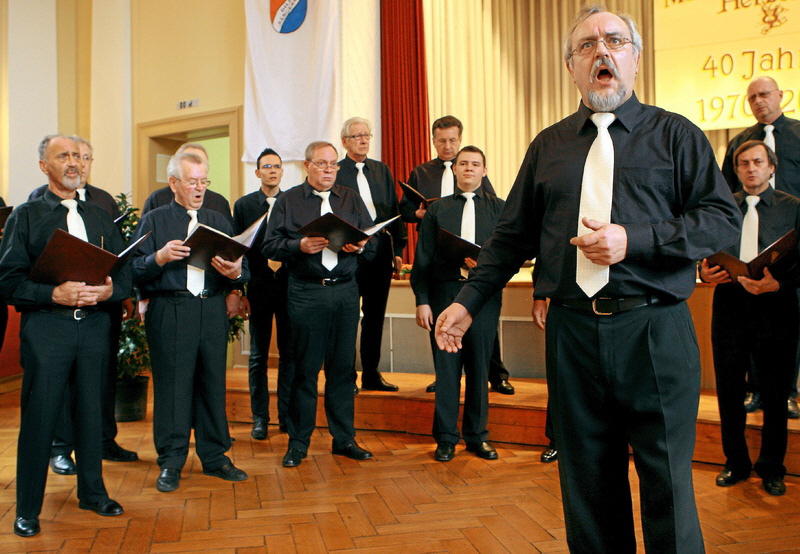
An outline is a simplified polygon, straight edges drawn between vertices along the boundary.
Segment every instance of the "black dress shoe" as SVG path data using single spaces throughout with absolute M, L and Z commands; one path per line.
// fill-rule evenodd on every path
M 256 440 L 265 440 L 267 436 L 267 421 L 259 419 L 255 419 L 253 425 L 251 432 L 251 437 Z
M 284 434 L 288 433 L 288 426 L 286 422 L 280 420 L 279 425 L 279 432 Z
M 76 475 L 76 470 L 75 463 L 70 456 L 57 455 L 50 458 L 49 465 L 54 473 L 62 475 Z
M 138 461 L 138 457 L 137 453 L 123 448 L 113 441 L 110 445 L 103 447 L 103 459 L 106 460 L 116 462 L 133 462 Z
M 375 377 L 369 377 L 365 380 L 362 373 L 362 384 L 361 388 L 364 390 L 373 391 L 394 392 L 399 390 L 399 387 L 386 381 L 380 373 L 378 372 Z
M 32 537 L 40 532 L 40 527 L 38 518 L 30 518 L 16 517 L 14 525 L 14 533 L 19 536 L 24 537 Z
M 362 448 L 354 441 L 351 441 L 342 447 L 332 447 L 332 453 L 336 455 L 341 455 L 356 460 L 361 461 L 369 459 L 373 457 L 372 453 L 367 450 Z
M 181 473 L 179 469 L 164 468 L 161 472 L 156 482 L 156 487 L 159 492 L 171 492 L 178 489 Z
M 282 465 L 285 467 L 296 467 L 300 465 L 307 454 L 301 450 L 293 448 L 289 448 L 282 461 Z
M 507 395 L 515 395 L 515 390 L 513 386 L 505 379 L 500 380 L 491 384 L 491 389 L 502 394 Z
M 117 502 L 111 499 L 105 499 L 105 500 L 95 503 L 80 501 L 79 506 L 80 509 L 93 511 L 102 516 L 118 516 L 124 513 L 122 506 Z
M 800 419 L 800 410 L 796 401 L 794 398 L 789 398 L 787 405 L 787 417 L 790 419 Z
M 725 468 L 716 478 L 716 485 L 722 487 L 729 487 L 741 481 L 749 479 L 750 472 L 743 473 L 735 472 L 731 469 Z
M 227 463 L 216 469 L 204 469 L 203 472 L 206 475 L 213 476 L 228 481 L 234 481 L 236 482 L 245 480 L 249 477 L 244 471 L 235 467 L 232 463 Z
M 358 395 L 359 391 L 358 385 L 354 384 L 354 395 Z
M 495 448 L 488 442 L 485 441 L 480 443 L 474 444 L 467 444 L 466 450 L 475 454 L 480 458 L 488 460 L 494 460 L 498 458 L 498 455 Z
M 435 393 L 436 385 L 436 381 L 435 381 L 431 383 L 425 388 L 426 393 Z
M 450 443 L 442 443 L 437 446 L 434 455 L 435 460 L 443 462 L 447 462 L 452 460 L 455 455 L 455 445 Z
M 746 394 L 744 402 L 744 405 L 746 413 L 752 413 L 761 408 L 761 400 L 759 392 L 751 392 Z
M 784 495 L 786 491 L 786 487 L 783 478 L 779 477 L 772 477 L 770 478 L 763 479 L 763 487 L 766 492 L 771 495 L 778 496 Z
M 558 452 L 556 448 L 551 446 L 544 450 L 541 455 L 539 460 L 543 463 L 551 463 L 557 461 L 558 457 Z

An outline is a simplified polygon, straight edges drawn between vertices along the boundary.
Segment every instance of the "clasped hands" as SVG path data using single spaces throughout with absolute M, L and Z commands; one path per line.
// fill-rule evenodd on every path
M 304 237 L 300 242 L 300 248 L 302 252 L 313 255 L 319 253 L 327 247 L 329 243 L 328 239 L 324 237 Z M 340 249 L 343 251 L 349 253 L 354 253 L 363 249 L 370 237 L 368 237 L 357 243 L 346 244 Z
M 764 268 L 764 277 L 758 280 L 754 280 L 744 276 L 740 276 L 736 279 L 744 288 L 750 294 L 756 295 L 779 290 L 780 284 L 772 275 L 768 268 Z M 729 273 L 720 266 L 709 266 L 706 259 L 702 259 L 700 267 L 700 272 L 701 278 L 704 282 L 713 283 L 725 283 L 732 282 Z
M 173 240 L 168 242 L 160 249 L 156 253 L 155 260 L 158 265 L 162 266 L 169 262 L 183 259 L 189 256 L 191 249 L 183 245 L 183 241 L 179 240 Z M 222 275 L 232 280 L 237 280 L 242 273 L 242 256 L 234 261 L 229 261 L 225 260 L 219 256 L 214 256 L 211 261 L 212 267 Z

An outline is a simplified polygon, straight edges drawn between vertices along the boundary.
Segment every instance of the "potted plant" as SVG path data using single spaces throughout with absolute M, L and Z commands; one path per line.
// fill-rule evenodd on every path
M 151 361 L 143 322 L 140 318 L 132 317 L 122 323 L 119 347 L 117 354 L 117 379 L 115 417 L 117 421 L 138 421 L 144 419 L 146 412 L 146 407 Z M 138 209 L 130 205 L 127 195 L 121 192 L 116 198 L 118 208 L 123 217 L 118 223 L 125 241 L 129 241 L 139 221 Z

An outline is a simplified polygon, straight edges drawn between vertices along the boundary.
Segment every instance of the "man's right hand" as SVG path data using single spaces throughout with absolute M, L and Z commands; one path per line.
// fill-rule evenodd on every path
M 156 252 L 155 261 L 159 266 L 163 266 L 167 263 L 185 258 L 190 255 L 190 247 L 184 246 L 182 240 L 173 240 L 166 243 L 161 249 Z
M 419 208 L 415 211 L 415 215 L 418 219 L 422 220 L 424 217 L 426 213 L 427 209 L 427 207 L 425 203 L 420 203 Z
M 533 320 L 537 327 L 544 331 L 545 328 L 546 321 L 548 310 L 548 301 L 543 299 L 534 299 L 533 303 L 532 312 L 532 316 Z
M 419 305 L 416 309 L 416 322 L 418 326 L 431 332 L 431 330 L 433 323 L 432 311 L 429 305 Z
M 727 271 L 720 266 L 709 266 L 707 260 L 708 259 L 702 259 L 700 267 L 700 272 L 701 280 L 708 283 L 726 283 L 731 281 L 730 277 Z
M 300 248 L 302 252 L 313 255 L 322 251 L 330 242 L 324 237 L 304 237 L 300 243 Z

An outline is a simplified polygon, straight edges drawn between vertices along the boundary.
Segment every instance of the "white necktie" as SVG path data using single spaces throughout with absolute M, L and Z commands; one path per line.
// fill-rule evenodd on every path
M 68 210 L 68 212 L 66 220 L 69 234 L 88 242 L 87 234 L 84 222 L 77 209 L 77 201 L 73 199 L 61 200 L 61 204 L 65 206 Z
M 366 206 L 371 218 L 375 221 L 377 215 L 369 184 L 363 169 L 365 165 L 362 161 L 355 164 L 358 170 L 357 181 L 359 193 Z
M 776 148 L 774 132 L 774 126 L 770 124 L 764 126 L 765 136 L 763 142 L 776 154 Z M 769 180 L 770 184 L 774 189 L 775 185 L 775 178 L 774 173 Z
M 266 221 L 264 225 L 268 224 L 270 218 L 272 214 L 274 205 L 277 197 L 267 197 L 266 200 L 269 206 Z M 267 261 L 269 268 L 273 270 L 273 272 L 277 272 L 281 266 L 281 262 L 276 261 L 268 259 Z
M 581 236 L 593 232 L 582 224 L 581 219 L 585 217 L 606 223 L 610 223 L 613 190 L 614 146 L 607 127 L 617 118 L 614 113 L 596 113 L 591 116 L 591 120 L 598 127 L 598 134 L 591 146 L 585 164 L 582 183 L 577 235 Z M 609 266 L 594 264 L 577 248 L 576 282 L 589 298 L 593 297 L 609 280 Z
M 81 201 L 86 201 L 86 192 L 85 188 L 78 188 L 76 191 L 78 196 Z
M 740 258 L 743 262 L 748 263 L 757 256 L 759 252 L 758 247 L 759 217 L 756 206 L 760 202 L 760 197 L 755 195 L 747 195 L 746 200 L 748 208 L 743 221 L 740 251 Z
M 322 265 L 329 270 L 333 270 L 338 263 L 338 254 L 327 248 L 322 250 Z M 320 216 L 333 212 L 329 201 L 330 191 L 321 192 L 316 190 L 312 192 L 323 200 L 322 201 L 320 211 Z
M 442 176 L 441 187 L 441 191 L 440 196 L 443 197 L 451 195 L 454 193 L 454 176 L 453 172 L 451 168 L 453 161 L 445 161 L 444 164 L 445 167 Z
M 461 237 L 466 240 L 475 243 L 475 213 L 474 192 L 463 192 L 462 195 L 465 199 L 461 222 Z M 464 278 L 468 278 L 468 269 L 461 268 L 461 274 Z
M 204 290 L 204 271 L 193 266 L 187 264 L 187 290 L 197 297 Z M 190 217 L 190 221 L 187 230 L 187 236 L 194 228 L 198 223 L 197 214 L 197 210 L 187 210 L 187 213 Z

